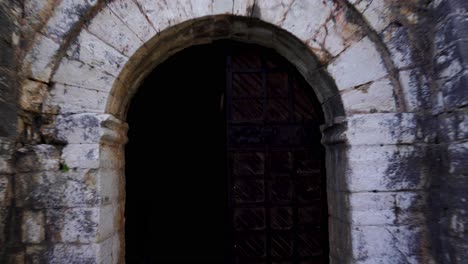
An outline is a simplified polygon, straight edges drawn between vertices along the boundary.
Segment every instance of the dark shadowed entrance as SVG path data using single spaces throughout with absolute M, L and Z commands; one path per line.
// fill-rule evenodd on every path
M 128 114 L 129 140 L 126 150 L 126 263 L 162 263 L 172 261 L 192 263 L 196 261 L 226 263 L 325 263 L 328 252 L 324 158 L 319 129 L 323 116 L 311 89 L 293 67 L 273 51 L 256 46 L 227 42 L 218 42 L 213 44 L 189 48 L 177 54 L 161 65 L 149 76 L 132 101 Z

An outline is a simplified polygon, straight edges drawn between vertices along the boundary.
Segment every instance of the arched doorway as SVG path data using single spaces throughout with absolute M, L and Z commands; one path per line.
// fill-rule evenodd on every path
M 133 99 L 128 113 L 129 141 L 126 150 L 126 258 L 128 263 L 158 263 L 162 261 L 215 261 L 219 263 L 326 263 L 328 254 L 327 213 L 324 162 L 324 151 L 320 143 L 319 125 L 323 122 L 323 114 L 312 90 L 294 68 L 274 51 L 257 46 L 223 41 L 212 44 L 192 47 L 177 54 L 158 67 L 146 80 Z M 143 148 L 151 149 L 152 155 L 144 155 Z

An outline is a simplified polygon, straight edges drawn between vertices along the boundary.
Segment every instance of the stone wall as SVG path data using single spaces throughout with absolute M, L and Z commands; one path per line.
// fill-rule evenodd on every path
M 125 113 L 132 95 L 146 75 L 169 56 L 186 47 L 219 39 L 230 39 L 258 44 L 275 49 L 295 66 L 314 89 L 324 109 L 326 124 L 322 126 L 327 154 L 328 195 L 330 218 L 330 258 L 332 263 L 462 263 L 466 258 L 467 243 L 465 225 L 468 221 L 465 189 L 467 181 L 467 74 L 467 4 L 462 0 L 274 0 L 115 0 L 111 1 L 91 0 L 9 0 L 1 2 L 0 109 L 2 120 L 0 126 L 0 262 L 25 263 L 117 263 L 122 261 L 124 196 L 123 149 L 126 138 Z
M 437 118 L 439 125 L 438 133 L 439 153 L 438 157 L 441 161 L 438 178 L 434 183 L 433 195 L 434 199 L 435 222 L 433 226 L 439 230 L 438 239 L 434 247 L 438 254 L 440 263 L 464 263 L 468 258 L 468 233 L 466 229 L 468 222 L 468 205 L 467 201 L 468 177 L 468 50 L 468 1 L 452 1 L 444 0 L 434 2 L 436 27 L 435 32 L 434 63 L 437 92 L 433 109 L 433 114 Z

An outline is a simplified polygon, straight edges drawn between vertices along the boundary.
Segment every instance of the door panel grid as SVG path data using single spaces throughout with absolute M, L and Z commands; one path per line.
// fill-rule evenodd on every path
M 323 149 L 320 143 L 318 103 L 305 93 L 305 85 L 284 60 L 277 55 L 263 50 L 244 50 L 233 46 L 227 54 L 227 97 L 228 145 L 229 207 L 231 208 L 234 263 L 324 263 L 324 254 L 326 246 L 323 239 L 326 231 L 324 200 L 326 195 L 323 191 Z

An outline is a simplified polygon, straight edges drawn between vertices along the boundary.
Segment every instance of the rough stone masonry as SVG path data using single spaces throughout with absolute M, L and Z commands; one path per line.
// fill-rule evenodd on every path
M 330 263 L 467 263 L 468 252 L 468 1 L 460 0 L 141 0 L 1 0 L 0 8 L 0 263 L 124 263 L 124 147 L 126 136 L 125 112 L 131 97 L 147 74 L 168 57 L 187 47 L 220 39 L 228 39 L 257 44 L 274 49 L 292 63 L 310 84 L 321 103 L 327 121 L 322 125 L 323 143 L 326 148 Z

